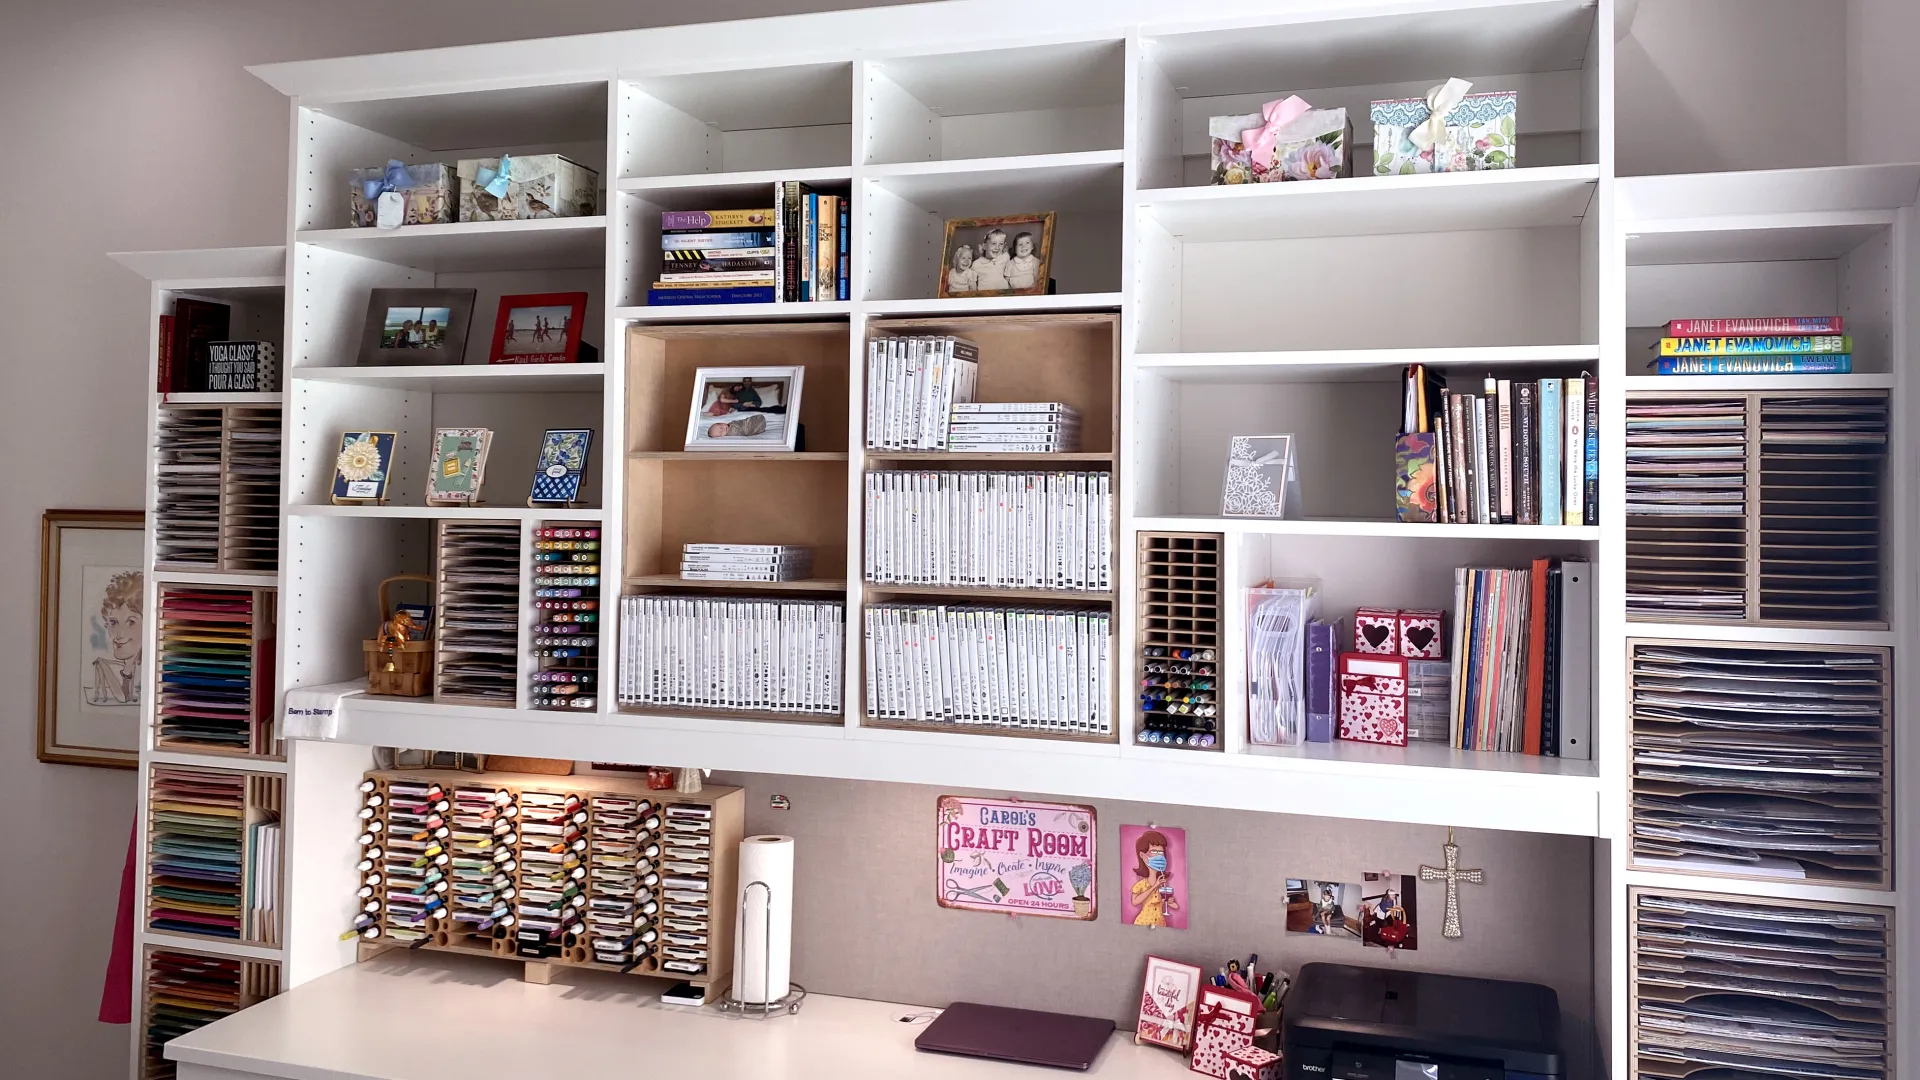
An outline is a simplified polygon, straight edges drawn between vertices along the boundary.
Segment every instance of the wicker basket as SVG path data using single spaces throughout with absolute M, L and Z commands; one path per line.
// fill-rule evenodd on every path
M 363 639 L 363 647 L 368 675 L 368 690 L 371 694 L 414 697 L 426 696 L 432 692 L 432 641 L 412 641 L 390 651 L 376 639 Z M 391 618 L 395 610 L 391 600 L 391 590 L 396 583 L 412 581 L 432 584 L 433 579 L 423 575 L 399 575 L 383 580 L 379 586 L 378 603 L 382 625 Z

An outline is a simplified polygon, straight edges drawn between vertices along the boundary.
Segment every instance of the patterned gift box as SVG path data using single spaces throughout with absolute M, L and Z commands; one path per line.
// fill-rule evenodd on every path
M 1455 79 L 1431 91 L 1427 97 L 1373 101 L 1370 111 L 1374 130 L 1374 174 L 1393 175 L 1514 168 L 1517 156 L 1516 121 L 1517 91 L 1465 94 L 1468 83 Z M 1415 144 L 1412 133 L 1433 115 L 1429 102 L 1458 101 L 1443 113 L 1441 136 L 1425 149 Z
M 1351 653 L 1340 657 L 1340 710 L 1338 737 L 1343 740 L 1403 746 L 1407 743 L 1407 661 L 1403 658 Z
M 1190 1067 L 1193 1071 L 1225 1080 L 1230 1066 L 1227 1052 L 1252 1045 L 1261 1003 L 1252 995 L 1227 987 L 1204 986 L 1198 999 Z
M 598 172 L 559 154 L 547 154 L 458 160 L 460 184 L 458 219 L 463 222 L 587 216 L 598 214 Z
M 1211 184 L 1220 185 L 1327 179 L 1352 175 L 1348 149 L 1352 144 L 1352 126 L 1344 108 L 1312 109 L 1296 96 L 1267 103 L 1261 113 L 1211 117 L 1208 124 L 1211 143 Z M 1264 131 L 1264 135 L 1249 147 L 1245 133 Z
M 355 169 L 350 176 L 349 227 L 371 227 L 376 226 L 379 196 L 386 191 L 396 191 L 404 198 L 401 225 L 453 223 L 456 204 L 454 193 L 454 169 L 443 163 L 425 163 L 408 166 L 396 160 L 386 165 Z
M 1444 656 L 1443 615 L 1441 611 L 1428 609 L 1400 610 L 1395 616 L 1399 655 L 1411 659 L 1439 659 Z
M 1354 651 L 1360 653 L 1395 656 L 1400 654 L 1399 627 L 1399 611 L 1392 609 L 1379 609 L 1367 607 L 1356 610 L 1354 617 Z
M 1281 1080 L 1280 1055 L 1256 1046 L 1244 1046 L 1225 1051 L 1229 1072 L 1228 1080 Z

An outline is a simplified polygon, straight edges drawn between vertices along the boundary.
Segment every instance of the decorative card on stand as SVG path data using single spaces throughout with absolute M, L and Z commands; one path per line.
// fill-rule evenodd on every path
M 536 503 L 571 503 L 577 501 L 593 435 L 592 429 L 549 429 L 544 434 L 530 501 Z
M 1191 1045 L 1195 1006 L 1202 979 L 1201 968 L 1154 956 L 1147 956 L 1146 971 L 1135 1035 L 1135 1044 L 1148 1043 L 1184 1052 Z
M 1517 147 L 1515 123 L 1517 91 L 1468 94 L 1472 83 L 1455 78 L 1431 89 L 1425 97 L 1372 101 L 1370 112 L 1374 128 L 1374 174 L 1379 175 L 1409 175 L 1423 173 L 1501 169 L 1516 167 Z
M 449 428 L 436 430 L 434 438 L 434 463 L 429 478 L 427 501 L 428 505 L 477 505 L 492 431 L 480 428 Z
M 336 503 L 384 503 L 397 432 L 345 432 L 341 438 L 341 448 L 337 456 L 331 500 Z
M 1352 144 L 1352 128 L 1344 108 L 1313 109 L 1298 95 L 1265 103 L 1261 113 L 1209 118 L 1211 145 L 1212 184 L 1219 185 L 1326 179 L 1349 176 L 1352 168 L 1346 149 Z
M 1430 609 L 1401 610 L 1395 614 L 1396 635 L 1399 645 L 1399 656 L 1410 659 L 1440 659 L 1444 657 L 1443 612 Z
M 1302 516 L 1299 493 L 1293 435 L 1285 434 L 1265 436 L 1231 436 L 1222 495 L 1222 515 L 1297 520 Z
M 1343 740 L 1402 746 L 1407 743 L 1407 696 L 1406 659 L 1395 657 L 1350 653 L 1341 655 L 1339 738 Z
M 1400 654 L 1398 610 L 1368 608 L 1357 609 L 1354 616 L 1354 652 L 1391 656 Z
M 1206 986 L 1201 989 L 1197 1006 L 1190 1070 L 1225 1080 L 1229 1069 L 1228 1051 L 1252 1045 L 1261 1006 L 1256 996 L 1228 987 Z

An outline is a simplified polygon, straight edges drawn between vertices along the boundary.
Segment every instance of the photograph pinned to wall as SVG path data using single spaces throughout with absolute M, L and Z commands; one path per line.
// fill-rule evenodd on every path
M 544 434 L 529 502 L 533 504 L 552 503 L 569 505 L 579 500 L 579 494 L 593 436 L 593 429 L 549 429 Z
M 701 368 L 696 371 L 685 448 L 690 451 L 740 452 L 745 451 L 794 451 L 799 449 L 799 412 L 804 370 L 800 367 L 755 367 L 747 368 Z
M 1121 898 L 1122 922 L 1135 926 L 1186 929 L 1188 925 L 1188 888 L 1186 834 L 1185 829 L 1144 825 L 1121 825 L 1118 844 L 1129 869 L 1125 870 Z
M 1134 1041 L 1184 1051 L 1191 1046 L 1194 1012 L 1203 974 L 1199 967 L 1151 955 L 1146 958 L 1145 976 Z
M 130 768 L 137 763 L 144 656 L 144 516 L 140 511 L 45 510 L 42 521 L 37 759 L 43 762 Z
M 393 460 L 396 432 L 359 431 L 343 433 L 336 463 L 331 500 L 336 504 L 384 503 Z
M 1089 921 L 1098 917 L 1095 810 L 1092 806 L 989 799 L 944 795 L 937 800 L 936 901 L 945 908 L 1041 916 Z
M 484 428 L 443 428 L 435 430 L 433 467 L 430 472 L 426 500 L 428 505 L 444 506 L 473 505 L 478 503 L 493 432 Z
M 1045 295 L 1049 293 L 1055 214 L 1049 212 L 1006 216 L 946 220 L 940 277 L 937 284 L 938 298 L 1008 295 Z
M 499 303 L 489 360 L 490 364 L 588 363 L 598 361 L 597 349 L 582 340 L 588 294 L 583 292 L 502 296 Z
M 1392 949 L 1414 950 L 1418 948 L 1417 929 L 1417 878 L 1413 875 L 1382 872 L 1367 872 L 1362 875 L 1361 935 L 1364 945 Z
M 1286 933 L 1347 938 L 1360 938 L 1362 929 L 1361 906 L 1364 890 L 1360 884 L 1306 879 L 1286 879 Z
M 1230 438 L 1222 495 L 1222 516 L 1299 520 L 1303 515 L 1298 483 L 1296 440 L 1292 434 L 1262 436 L 1234 436 Z
M 370 296 L 358 366 L 409 366 L 458 365 L 463 363 L 476 291 L 471 289 L 373 289 Z

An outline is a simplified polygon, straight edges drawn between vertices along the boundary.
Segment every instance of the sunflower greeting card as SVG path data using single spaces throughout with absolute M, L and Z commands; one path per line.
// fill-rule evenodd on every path
M 332 495 L 334 502 L 384 502 L 393 456 L 396 432 L 344 432 L 336 464 Z

